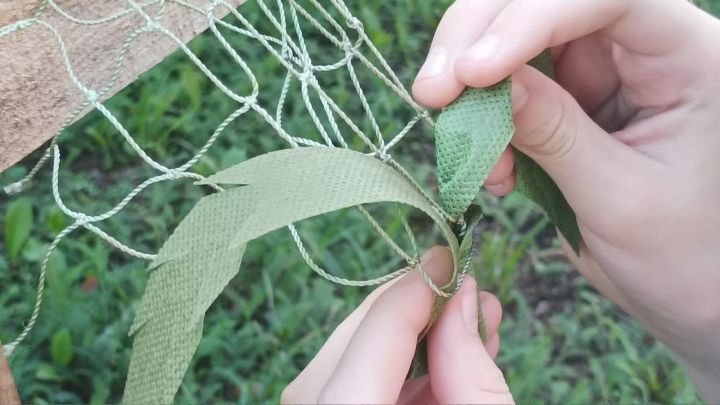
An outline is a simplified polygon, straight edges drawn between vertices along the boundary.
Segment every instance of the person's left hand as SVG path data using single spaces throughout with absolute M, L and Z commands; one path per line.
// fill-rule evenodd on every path
M 449 301 L 427 337 L 428 376 L 406 380 L 419 336 L 429 321 L 434 295 L 418 271 L 414 271 L 377 289 L 347 318 L 336 329 L 312 361 L 284 391 L 281 398 L 281 403 L 485 403 L 506 404 L 513 400 L 503 376 L 493 360 L 499 349 L 499 337 L 497 331 L 501 318 L 501 307 L 496 297 L 486 292 L 478 294 L 475 279 L 467 276 L 462 287 Z M 435 247 L 422 258 L 423 269 L 440 285 L 448 278 L 453 266 L 452 258 L 448 249 Z M 488 339 L 484 346 L 478 334 L 478 297 L 486 324 Z

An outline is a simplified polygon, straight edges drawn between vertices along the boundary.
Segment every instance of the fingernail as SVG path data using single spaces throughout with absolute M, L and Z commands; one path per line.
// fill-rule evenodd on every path
M 438 286 L 446 284 L 449 280 L 453 266 L 452 256 L 448 248 L 436 246 L 427 251 L 420 259 L 420 264 L 423 270 L 432 280 Z
M 527 89 L 523 84 L 516 80 L 513 80 L 512 85 L 512 107 L 513 113 L 517 113 L 526 103 L 529 97 L 529 93 Z
M 485 189 L 496 196 L 504 196 L 512 192 L 515 184 L 514 179 L 511 177 L 499 183 L 495 184 L 486 184 Z
M 419 263 L 423 266 L 427 266 L 433 259 L 436 255 L 436 251 L 435 249 L 431 249 L 425 253 L 421 258 Z
M 435 77 L 441 75 L 446 71 L 448 62 L 448 54 L 446 49 L 442 46 L 432 47 L 425 62 L 418 73 L 417 79 L 425 79 Z
M 476 291 L 466 291 L 462 297 L 461 307 L 464 321 L 466 328 L 470 333 L 477 334 L 478 332 L 478 299 Z
M 468 50 L 468 56 L 478 62 L 487 62 L 495 58 L 500 48 L 500 39 L 494 35 L 490 35 L 482 38 Z

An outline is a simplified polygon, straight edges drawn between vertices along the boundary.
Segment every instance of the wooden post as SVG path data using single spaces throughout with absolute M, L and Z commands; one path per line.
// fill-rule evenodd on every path
M 2 342 L 0 342 L 0 404 L 5 405 L 19 405 L 20 403 L 19 395 L 15 384 L 14 379 L 2 349 Z
M 47 141 L 60 129 L 64 120 L 84 100 L 84 96 L 71 81 L 62 59 L 58 44 L 51 30 L 44 25 L 35 23 L 29 27 L 0 37 L 0 172 L 15 163 Z M 54 28 L 65 43 L 76 76 L 88 89 L 99 90 L 109 82 L 116 64 L 116 58 L 126 38 L 135 30 L 148 24 L 137 12 L 130 12 L 110 22 L 93 25 L 76 24 L 48 6 L 39 17 Z M 177 44 L 161 33 L 144 33 L 130 45 L 116 84 L 105 97 L 109 97 L 126 86 L 177 48 Z M 171 1 L 166 1 L 160 23 L 185 43 L 208 28 L 208 22 L 205 16 Z M 84 0 L 54 0 L 62 10 L 73 17 L 85 20 L 96 20 L 113 15 L 128 8 L 127 0 L 88 1 Z M 0 29 L 5 26 L 34 16 L 43 0 L 0 0 Z M 212 0 L 187 0 L 186 2 L 205 10 Z M 146 13 L 153 16 L 161 10 L 157 4 L 145 8 Z M 230 11 L 220 6 L 214 14 L 218 18 Z M 235 7 L 245 0 L 228 0 Z M 76 119 L 81 117 L 90 110 L 86 109 Z

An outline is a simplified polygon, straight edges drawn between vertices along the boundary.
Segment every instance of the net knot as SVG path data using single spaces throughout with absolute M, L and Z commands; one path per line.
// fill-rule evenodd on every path
M 419 118 L 424 119 L 429 117 L 430 115 L 429 111 L 427 110 L 422 110 L 418 115 Z
M 24 184 L 21 180 L 16 182 L 12 183 L 4 187 L 4 192 L 8 195 L 10 196 L 18 193 L 22 191 Z
M 384 149 L 381 149 L 376 152 L 376 157 L 382 161 L 386 163 L 391 159 L 391 155 Z
M 298 77 L 299 80 L 304 83 L 314 84 L 314 80 L 315 80 L 311 65 L 305 65 L 303 70 Z
M 92 104 L 96 103 L 99 97 L 99 93 L 94 90 L 88 90 L 86 93 L 87 100 Z
M 158 31 L 160 30 L 160 26 L 158 22 L 152 19 L 148 19 L 147 21 L 146 28 L 147 30 L 152 31 Z
M 354 54 L 356 50 L 354 45 L 348 40 L 346 38 L 341 44 L 341 46 L 343 50 L 347 55 L 352 54 Z
M 349 28 L 352 29 L 356 30 L 360 30 L 364 27 L 361 21 L 355 17 L 350 17 L 352 18 L 348 18 L 346 23 Z
M 171 169 L 166 172 L 166 176 L 171 180 L 175 180 L 179 179 L 183 177 L 183 172 L 177 169 Z
M 83 226 L 91 222 L 92 222 L 92 218 L 87 215 L 83 213 L 74 213 L 73 216 L 75 218 L 76 222 L 79 226 Z

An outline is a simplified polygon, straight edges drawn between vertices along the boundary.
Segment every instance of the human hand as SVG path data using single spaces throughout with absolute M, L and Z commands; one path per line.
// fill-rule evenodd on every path
M 427 60 L 414 85 L 414 94 L 421 103 L 435 108 L 449 104 L 467 86 L 479 87 L 491 85 L 512 74 L 513 82 L 513 106 L 516 132 L 511 144 L 537 161 L 553 178 L 576 213 L 585 246 L 578 258 L 564 242 L 566 254 L 595 287 L 640 321 L 653 334 L 672 349 L 706 399 L 720 400 L 720 255 L 720 141 L 720 22 L 683 0 L 458 0 L 449 8 L 438 27 Z M 487 180 L 486 188 L 499 196 L 511 192 L 514 182 L 512 152 L 506 151 Z M 553 50 L 557 83 L 524 64 L 550 46 Z
M 499 338 L 497 331 L 501 318 L 501 307 L 496 297 L 483 291 L 478 295 L 475 280 L 466 276 L 462 288 L 449 301 L 427 336 L 428 376 L 406 380 L 414 354 L 418 337 L 429 321 L 434 294 L 418 271 L 414 271 L 377 289 L 349 316 L 336 329 L 312 361 L 284 391 L 281 399 L 282 403 L 485 403 L 501 404 L 511 403 L 512 399 L 502 374 L 493 361 L 499 349 Z M 449 249 L 435 247 L 422 258 L 423 267 L 438 284 L 446 283 L 454 264 Z M 478 335 L 478 296 L 486 324 L 488 338 L 485 346 Z

